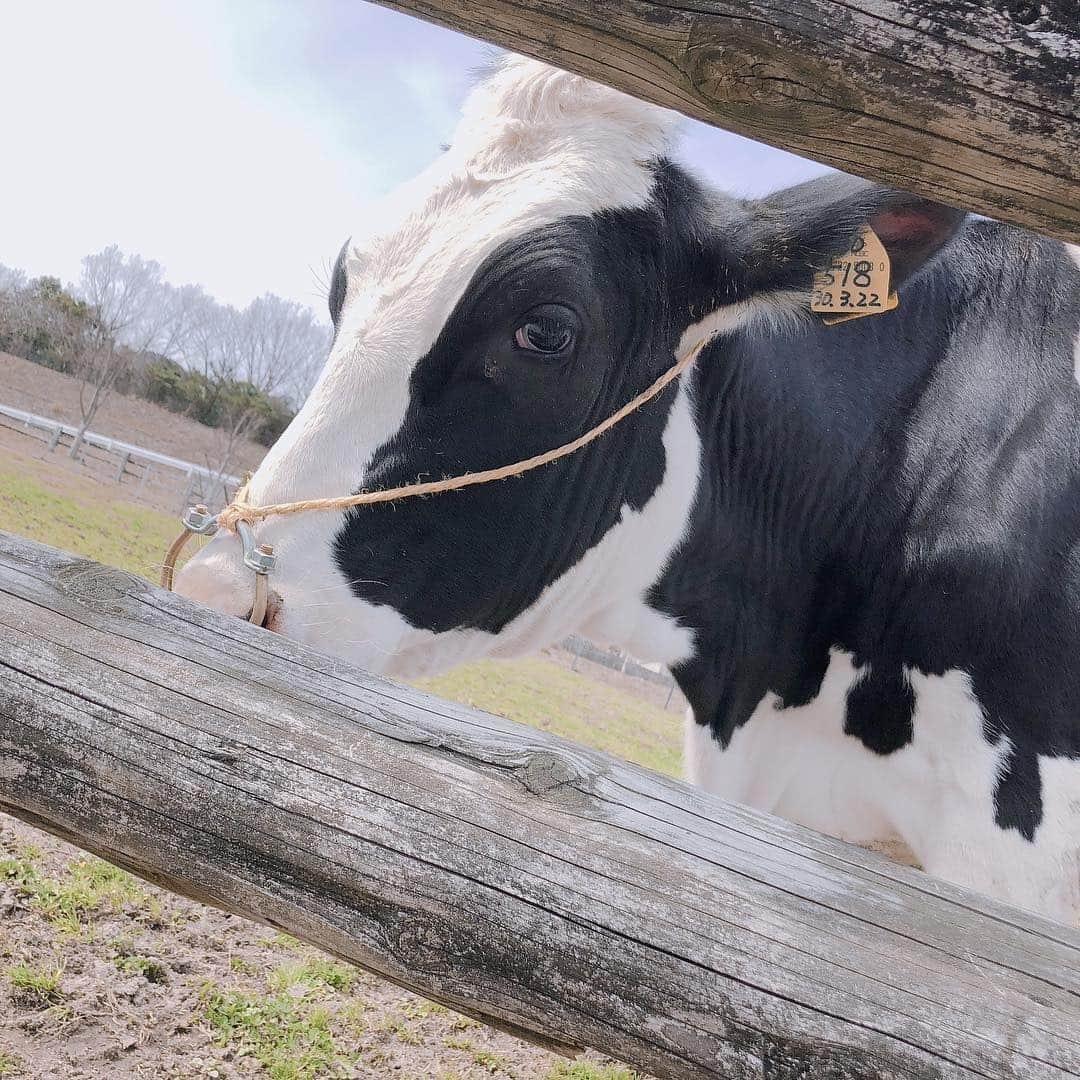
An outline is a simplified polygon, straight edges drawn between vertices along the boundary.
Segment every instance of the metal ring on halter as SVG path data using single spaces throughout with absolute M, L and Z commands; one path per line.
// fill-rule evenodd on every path
M 243 546 L 243 562 L 255 575 L 255 595 L 248 621 L 256 625 L 262 625 L 266 614 L 268 596 L 267 577 L 276 565 L 276 557 L 271 546 L 267 544 L 256 544 L 255 537 L 250 525 L 243 520 L 236 522 L 236 531 Z M 183 549 L 194 534 L 213 536 L 219 529 L 217 517 L 211 514 L 205 506 L 199 505 L 187 509 L 181 519 L 184 530 L 171 545 L 165 557 L 160 581 L 164 588 L 172 590 L 176 563 Z
M 172 543 L 164 558 L 160 580 L 162 587 L 172 591 L 176 563 L 183 549 L 194 534 L 213 535 L 218 529 L 216 516 L 210 514 L 206 506 L 201 504 L 187 509 L 180 519 L 184 530 Z
M 248 617 L 251 623 L 261 626 L 265 618 L 268 598 L 267 577 L 276 564 L 276 557 L 271 546 L 267 544 L 256 545 L 254 534 L 250 525 L 245 521 L 239 519 L 236 523 L 236 531 L 243 545 L 243 563 L 255 573 L 255 598 L 252 609 Z

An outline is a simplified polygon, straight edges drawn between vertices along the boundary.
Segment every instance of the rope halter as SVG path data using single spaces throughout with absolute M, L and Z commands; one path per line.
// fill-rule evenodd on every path
M 173 542 L 165 556 L 160 580 L 163 587 L 172 591 L 177 559 L 193 535 L 212 536 L 222 529 L 238 536 L 243 546 L 243 563 L 255 574 L 255 594 L 248 621 L 261 626 L 266 616 L 268 596 L 267 577 L 276 566 L 276 556 L 270 544 L 257 544 L 252 527 L 255 522 L 272 517 L 312 511 L 343 509 L 444 492 L 515 476 L 566 457 L 596 439 L 656 396 L 683 373 L 710 340 L 708 335 L 697 342 L 645 390 L 582 435 L 559 447 L 509 465 L 434 481 L 419 482 L 388 489 L 359 492 L 351 495 L 256 506 L 246 502 L 246 483 L 242 486 L 230 504 L 213 516 L 204 504 L 191 507 L 180 517 L 184 530 Z

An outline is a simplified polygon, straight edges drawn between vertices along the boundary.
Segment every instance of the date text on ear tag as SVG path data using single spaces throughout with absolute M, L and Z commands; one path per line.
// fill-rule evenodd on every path
M 821 320 L 828 325 L 868 315 L 884 313 L 898 306 L 898 298 L 895 292 L 890 292 L 890 262 L 888 254 L 878 237 L 869 227 L 864 227 L 855 239 L 847 252 L 833 258 L 828 267 L 814 275 L 810 308 L 814 312 L 829 316 Z

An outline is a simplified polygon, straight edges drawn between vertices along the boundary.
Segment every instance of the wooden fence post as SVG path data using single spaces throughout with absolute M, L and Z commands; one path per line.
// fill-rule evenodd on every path
M 153 464 L 150 462 L 146 462 L 135 495 L 136 500 L 142 496 L 153 470 Z
M 850 172 L 1080 244 L 1080 25 L 1075 0 L 1039 4 L 976 0 L 953 4 L 930 0 L 786 0 L 781 4 L 751 0 L 700 0 L 690 3 L 661 0 L 441 0 L 375 0 L 387 6 L 546 61 L 691 116 Z
M 571 743 L 371 676 L 281 637 L 159 591 L 139 578 L 0 533 L 0 807 L 176 891 L 279 928 L 436 1000 L 553 1047 L 592 1046 L 662 1078 L 685 1080 L 975 1080 L 1059 1080 L 1080 1075 L 1080 934 L 792 825 L 720 801 L 680 783 Z
M 118 468 L 115 477 L 115 482 L 118 484 L 122 483 L 123 477 L 130 459 L 130 453 L 126 452 L 121 453 Z

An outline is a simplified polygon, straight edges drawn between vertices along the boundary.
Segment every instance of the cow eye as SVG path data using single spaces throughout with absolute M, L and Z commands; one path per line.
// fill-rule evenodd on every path
M 523 351 L 548 355 L 564 353 L 575 341 L 576 323 L 572 310 L 556 305 L 548 305 L 532 312 L 517 328 L 514 335 L 515 345 Z

